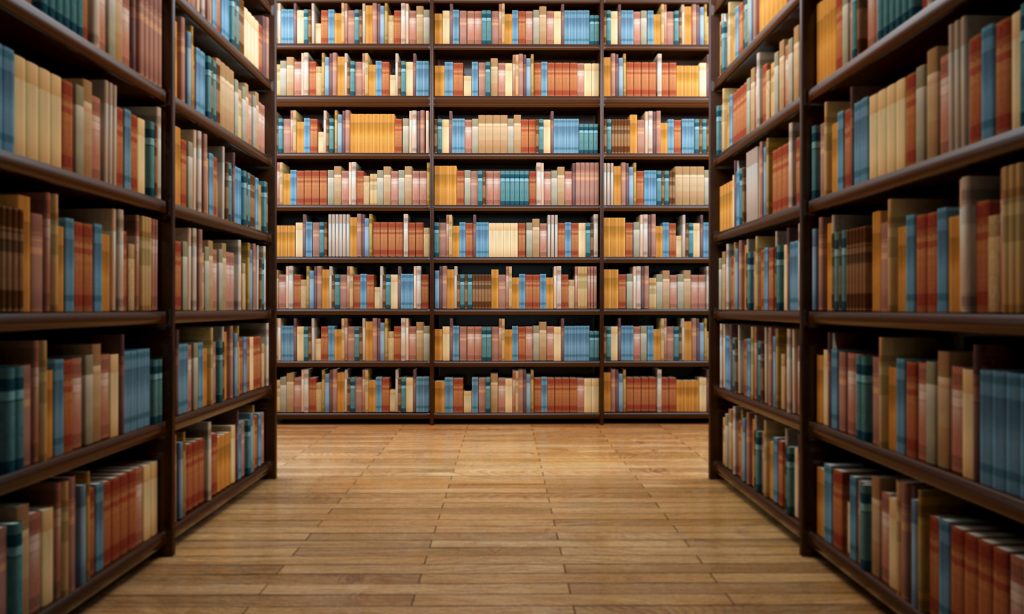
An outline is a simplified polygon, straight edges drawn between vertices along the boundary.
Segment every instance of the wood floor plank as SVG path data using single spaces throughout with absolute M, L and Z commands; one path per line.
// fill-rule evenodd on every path
M 89 605 L 90 614 L 199 614 L 531 614 L 863 613 L 879 611 L 818 559 L 801 557 L 789 536 L 724 484 L 707 480 L 707 426 L 698 424 L 534 425 L 519 424 L 365 425 L 302 424 L 279 428 L 279 479 L 261 484 L 186 537 L 174 558 L 156 559 Z

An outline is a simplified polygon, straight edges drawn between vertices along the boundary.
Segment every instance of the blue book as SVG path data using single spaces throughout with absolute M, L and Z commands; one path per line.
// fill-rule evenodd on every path
M 1007 372 L 999 369 L 990 371 L 990 399 L 993 409 L 991 427 L 991 465 L 992 487 L 998 490 L 1007 491 L 1007 479 L 1006 470 L 1008 457 L 1006 432 L 1008 427 L 1008 420 L 1006 402 L 1006 395 Z
M 1005 466 L 1007 486 L 1005 491 L 1019 497 L 1024 490 L 1024 475 L 1021 471 L 1022 458 L 1021 445 L 1024 440 L 1024 423 L 1022 402 L 1024 386 L 1024 373 L 1006 371 L 1005 401 L 1007 425 L 1005 431 L 1005 442 L 1006 458 Z
M 868 179 L 870 166 L 869 155 L 870 125 L 869 98 L 865 97 L 855 102 L 853 108 L 853 168 L 854 176 L 851 183 L 859 183 Z M 812 185 L 817 186 L 817 180 L 812 177 Z
M 986 138 L 995 134 L 996 79 L 995 74 L 996 65 L 995 50 L 995 23 L 989 23 L 982 28 L 981 33 L 981 137 Z
M 979 444 L 979 482 L 988 486 L 992 486 L 994 482 L 992 475 L 992 465 L 993 461 L 992 450 L 994 445 L 993 428 L 995 422 L 994 415 L 994 404 L 992 400 L 992 369 L 980 369 L 978 375 L 979 413 L 978 418 Z
M 23 570 L 25 566 L 22 558 L 27 554 L 24 547 L 23 534 L 24 527 L 18 521 L 0 521 L 0 527 L 6 528 L 6 562 L 6 611 L 10 614 L 20 614 L 24 612 L 22 606 L 26 599 L 23 593 Z

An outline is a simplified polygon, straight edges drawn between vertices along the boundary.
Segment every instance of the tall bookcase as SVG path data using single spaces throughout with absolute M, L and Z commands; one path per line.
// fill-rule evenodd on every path
M 195 45 L 233 69 L 238 79 L 249 83 L 265 107 L 268 119 L 274 115 L 273 71 L 262 74 L 225 35 L 184 0 L 132 7 L 132 24 L 141 23 L 139 39 L 124 34 L 123 45 L 134 57 L 147 45 L 151 70 L 162 73 L 162 79 L 147 77 L 74 30 L 82 25 L 73 15 L 80 3 L 46 7 L 20 0 L 0 4 L 0 41 L 17 55 L 66 79 L 79 78 L 105 80 L 117 86 L 117 105 L 158 109 L 161 138 L 156 166 L 148 171 L 162 182 L 156 194 L 148 195 L 5 150 L 0 152 L 0 166 L 5 194 L 56 193 L 60 200 L 60 210 L 117 209 L 155 219 L 154 241 L 160 246 L 152 277 L 156 308 L 148 311 L 0 312 L 0 354 L 11 350 L 16 342 L 44 339 L 50 344 L 103 342 L 103 351 L 124 356 L 124 349 L 144 347 L 162 361 L 162 387 L 153 387 L 151 400 L 161 399 L 163 413 L 146 417 L 147 425 L 122 425 L 118 435 L 101 439 L 61 454 L 39 452 L 45 457 L 0 475 L 0 494 L 5 501 L 41 504 L 39 498 L 24 491 L 60 477 L 94 468 L 157 460 L 158 479 L 148 504 L 156 507 L 154 534 L 60 592 L 41 612 L 71 612 L 155 554 L 173 555 L 177 541 L 193 527 L 242 494 L 264 477 L 276 477 L 276 428 L 274 386 L 264 386 L 178 413 L 179 353 L 181 330 L 198 327 L 262 322 L 267 327 L 268 355 L 273 356 L 273 293 L 269 291 L 267 307 L 257 310 L 187 310 L 176 307 L 176 229 L 201 228 L 206 238 L 221 241 L 237 239 L 270 246 L 274 225 L 273 145 L 276 134 L 271 121 L 266 124 L 266 152 L 250 145 L 220 124 L 176 98 L 176 19 L 181 15 L 196 30 Z M 203 130 L 211 146 L 221 146 L 233 155 L 238 167 L 268 182 L 266 230 L 175 204 L 175 188 L 183 170 L 175 165 L 174 126 Z M 229 425 L 249 405 L 263 414 L 263 463 L 206 498 L 183 516 L 176 510 L 177 441 L 184 430 L 206 421 Z M 249 0 L 244 5 L 253 14 L 267 16 L 266 57 L 273 57 L 274 36 L 270 2 Z M 128 411 L 140 398 L 127 395 L 122 387 L 117 413 L 127 420 Z M 123 383 L 130 366 L 122 362 L 116 373 Z M 263 379 L 270 379 L 270 362 Z
M 277 258 L 277 271 L 314 265 L 356 266 L 360 272 L 375 273 L 382 265 L 410 267 L 421 265 L 430 282 L 426 309 L 277 309 L 278 318 L 299 319 L 306 325 L 317 316 L 322 326 L 339 318 L 391 318 L 392 326 L 403 316 L 429 323 L 434 337 L 444 325 L 494 325 L 503 317 L 511 324 L 586 324 L 599 333 L 598 359 L 585 361 L 443 361 L 436 357 L 432 335 L 429 358 L 415 362 L 387 361 L 281 361 L 276 364 L 278 377 L 304 369 L 374 369 L 373 375 L 393 376 L 398 368 L 428 377 L 430 399 L 429 412 L 285 411 L 284 393 L 279 389 L 280 420 L 336 420 L 385 419 L 433 421 L 476 419 L 604 421 L 622 419 L 703 419 L 708 415 L 696 406 L 677 412 L 608 412 L 605 386 L 600 387 L 597 412 L 501 413 L 497 408 L 488 413 L 448 413 L 434 401 L 434 384 L 448 376 L 510 374 L 515 368 L 535 372 L 537 376 L 602 376 L 614 368 L 626 368 L 630 374 L 652 374 L 660 368 L 666 377 L 689 378 L 706 375 L 707 361 L 605 361 L 606 328 L 622 317 L 623 323 L 655 323 L 658 318 L 707 317 L 707 310 L 605 309 L 602 295 L 605 269 L 649 264 L 652 276 L 660 270 L 697 271 L 707 268 L 707 258 L 611 258 L 604 255 L 605 232 L 600 233 L 600 245 L 591 257 L 541 258 L 450 257 L 431 256 L 399 259 L 373 257 Z M 277 205 L 278 224 L 293 223 L 304 215 L 321 222 L 331 213 L 373 214 L 390 221 L 399 213 L 409 213 L 412 220 L 427 222 L 430 228 L 452 214 L 456 222 L 476 219 L 503 222 L 525 222 L 549 214 L 559 214 L 559 220 L 585 221 L 596 215 L 599 228 L 610 213 L 634 220 L 638 214 L 659 214 L 659 221 L 683 215 L 707 218 L 707 206 L 606 206 L 604 181 L 599 181 L 595 204 L 469 206 L 440 201 L 436 194 L 436 165 L 458 165 L 460 169 L 532 169 L 537 162 L 545 162 L 545 170 L 578 162 L 595 162 L 601 170 L 605 162 L 636 162 L 641 169 L 667 169 L 676 166 L 706 166 L 707 155 L 611 153 L 605 149 L 605 119 L 660 109 L 665 117 L 703 117 L 707 104 L 705 97 L 665 97 L 605 96 L 602 75 L 597 96 L 446 96 L 437 91 L 431 71 L 428 96 L 287 96 L 278 91 L 277 105 L 282 117 L 294 109 L 304 114 L 340 110 L 406 113 L 418 109 L 429 110 L 428 153 L 386 154 L 317 153 L 279 153 L 276 160 L 293 170 L 324 169 L 357 161 L 369 172 L 387 164 L 430 169 L 429 198 L 425 204 L 397 207 L 393 205 Z M 629 53 L 629 59 L 650 60 L 661 53 L 665 60 L 696 64 L 706 59 L 709 45 L 612 45 L 606 42 L 604 21 L 605 9 L 657 9 L 660 3 L 654 0 L 545 2 L 541 0 L 504 2 L 506 12 L 546 7 L 550 10 L 588 9 L 598 14 L 598 44 L 446 44 L 436 41 L 433 17 L 446 10 L 497 10 L 501 2 L 410 0 L 410 8 L 426 7 L 429 17 L 429 42 L 414 44 L 285 44 L 279 39 L 276 54 L 280 61 L 309 51 L 318 62 L 320 53 L 350 53 L 354 60 L 368 52 L 373 60 L 410 59 L 428 60 L 431 70 L 447 61 L 509 60 L 514 53 L 533 54 L 540 60 L 598 62 L 612 53 Z M 565 273 L 580 265 L 597 267 L 597 305 L 584 309 L 442 309 L 435 301 L 434 275 L 444 265 L 475 273 L 512 266 L 515 273 L 551 273 L 553 265 L 562 265 Z M 598 153 L 438 153 L 435 119 L 447 119 L 450 113 L 455 117 L 505 113 L 533 117 L 585 117 L 597 122 L 600 135 Z M 323 14 L 344 4 L 338 1 L 280 2 L 280 8 L 307 9 L 317 4 Z M 682 4 L 707 8 L 706 3 L 687 1 Z
M 710 97 L 710 118 L 715 121 L 715 106 L 722 103 L 722 88 L 734 85 L 745 77 L 759 51 L 772 50 L 799 24 L 801 32 L 799 98 L 774 116 L 754 127 L 753 131 L 720 153 L 714 143 L 710 170 L 712 301 L 711 328 L 710 477 L 722 479 L 798 539 L 802 554 L 820 556 L 886 608 L 899 612 L 935 611 L 940 599 L 957 599 L 958 584 L 949 589 L 945 576 L 939 576 L 939 595 L 935 596 L 936 585 L 930 581 L 929 588 L 901 586 L 897 580 L 880 575 L 873 552 L 865 553 L 862 546 L 859 560 L 852 558 L 845 544 L 835 541 L 849 539 L 850 533 L 828 539 L 822 531 L 835 531 L 836 505 L 846 505 L 845 493 L 837 495 L 840 482 L 821 482 L 859 474 L 874 487 L 870 474 L 890 476 L 907 480 L 904 484 L 911 493 L 924 493 L 941 503 L 926 503 L 923 496 L 915 494 L 914 501 L 932 521 L 931 531 L 946 531 L 944 521 L 955 527 L 961 516 L 976 520 L 979 527 L 1010 541 L 1022 535 L 1021 524 L 1024 520 L 1024 500 L 985 477 L 985 462 L 998 463 L 999 459 L 981 462 L 981 475 L 969 476 L 968 469 L 937 450 L 948 444 L 947 452 L 963 443 L 963 463 L 993 442 L 962 434 L 971 419 L 977 420 L 978 433 L 986 428 L 986 420 L 1002 420 L 992 413 L 992 399 L 977 380 L 974 385 L 938 381 L 936 395 L 920 404 L 921 412 L 899 405 L 879 406 L 880 391 L 871 389 L 870 385 L 880 386 L 877 362 L 873 367 L 869 358 L 885 351 L 879 343 L 879 338 L 894 339 L 901 345 L 904 339 L 921 339 L 935 344 L 932 353 L 901 354 L 898 348 L 894 357 L 905 356 L 920 361 L 922 376 L 936 361 L 936 350 L 964 350 L 961 361 L 950 368 L 972 369 L 976 376 L 982 370 L 1019 372 L 1021 364 L 1005 354 L 1011 354 L 1020 335 L 1024 333 L 1024 311 L 1007 302 L 983 314 L 976 309 L 955 308 L 957 298 L 951 286 L 938 286 L 937 295 L 946 292 L 949 307 L 941 312 L 934 302 L 919 309 L 886 309 L 883 300 L 897 301 L 892 294 L 881 295 L 881 283 L 894 279 L 889 277 L 876 278 L 886 261 L 872 269 L 870 255 L 873 239 L 869 231 L 866 241 L 866 269 L 847 268 L 847 272 L 861 287 L 850 286 L 846 299 L 861 301 L 861 310 L 838 302 L 830 303 L 830 296 L 842 296 L 847 287 L 822 285 L 824 263 L 841 252 L 826 253 L 821 246 L 825 238 L 819 233 L 826 223 L 840 224 L 826 227 L 834 231 L 866 225 L 871 229 L 873 212 L 888 212 L 888 224 L 894 224 L 892 199 L 929 198 L 942 200 L 950 207 L 962 206 L 965 198 L 978 200 L 969 188 L 958 187 L 960 177 L 970 175 L 998 176 L 1001 169 L 1024 158 L 1024 133 L 1017 119 L 980 137 L 967 135 L 962 143 L 937 144 L 938 151 L 919 152 L 919 143 L 929 143 L 933 135 L 927 134 L 912 145 L 910 137 L 896 145 L 885 139 L 884 132 L 872 133 L 867 141 L 857 140 L 858 115 L 853 114 L 853 136 L 845 136 L 854 149 L 843 149 L 846 156 L 852 155 L 853 178 L 847 170 L 835 189 L 823 190 L 820 166 L 812 172 L 812 156 L 822 160 L 827 153 L 812 145 L 812 128 L 821 136 L 820 147 L 826 147 L 822 124 L 835 109 L 854 108 L 854 101 L 871 96 L 883 96 L 885 88 L 926 63 L 926 52 L 935 45 L 947 45 L 955 22 L 963 16 L 979 12 L 977 4 L 958 0 L 938 0 L 894 18 L 887 32 L 850 54 L 850 40 L 842 41 L 840 26 L 850 10 L 848 1 L 835 3 L 839 12 L 826 14 L 824 22 L 820 21 L 816 0 L 791 0 L 758 32 L 753 35 L 736 60 L 721 70 L 719 25 L 732 2 L 713 2 L 711 58 L 709 62 L 714 87 Z M 722 309 L 718 306 L 720 278 L 714 271 L 725 258 L 724 249 L 738 240 L 791 227 L 799 241 L 799 308 L 786 311 L 746 311 Z M 769 214 L 721 231 L 719 191 L 733 177 L 732 162 L 767 137 L 784 135 L 788 122 L 798 122 L 801 139 L 799 177 L 801 193 L 797 206 Z M 797 393 L 792 410 L 726 388 L 724 368 L 722 323 L 738 323 L 795 330 L 798 343 Z M 792 470 L 784 479 L 795 480 L 800 499 L 798 508 L 789 512 L 761 490 L 726 466 L 723 431 L 729 429 L 729 410 L 734 407 L 745 417 L 745 425 L 757 424 L 766 439 L 770 433 L 783 437 L 788 445 L 798 449 Z M 823 389 L 820 380 L 846 368 L 822 360 L 840 360 L 835 351 L 866 356 L 864 379 L 857 382 L 869 386 L 861 392 L 851 392 L 852 382 L 838 384 L 831 380 L 832 393 Z M 1008 447 L 1019 446 L 1020 431 L 1013 426 L 1011 403 L 1017 391 L 1011 378 L 1006 385 L 1008 422 L 993 422 L 987 428 L 1006 429 Z M 1003 287 L 1013 287 L 1011 271 L 1019 271 L 1021 264 L 1012 260 L 1013 248 L 1011 243 L 988 248 L 1004 256 L 1000 261 Z M 863 161 L 875 163 L 873 151 L 885 152 L 890 149 L 907 155 L 905 162 L 894 153 L 892 166 L 857 170 L 861 160 L 857 156 L 865 151 Z M 819 80 L 817 52 L 822 49 L 849 56 L 824 70 Z M 922 113 L 918 105 L 915 112 L 898 108 L 904 123 L 889 125 L 890 130 L 911 130 L 908 124 L 914 123 L 920 131 L 922 119 L 912 113 Z M 1020 9 L 1019 3 L 992 3 L 984 8 L 1001 19 Z M 822 22 L 836 29 L 835 47 L 820 46 L 817 29 Z M 946 560 L 943 546 L 935 546 L 932 556 L 914 564 L 916 569 Z M 1008 188 L 1004 179 L 1003 192 L 985 198 L 1003 199 L 1003 206 L 1013 211 L 1013 188 Z M 879 420 L 887 419 L 895 406 L 897 414 L 896 431 L 889 433 Z M 957 567 L 957 550 L 953 550 L 953 571 L 974 579 L 972 568 Z M 835 398 L 835 394 L 854 396 L 866 406 L 849 405 Z M 893 386 L 909 386 L 899 370 L 889 376 Z M 916 436 L 903 421 L 912 419 L 926 426 Z M 928 274 L 932 278 L 953 279 L 952 268 Z M 747 451 L 768 443 L 755 438 L 751 430 Z M 946 390 L 951 397 L 954 410 L 936 399 Z M 834 466 L 829 473 L 821 468 L 825 463 L 848 463 L 855 468 L 847 470 L 841 465 Z M 964 39 L 964 44 L 982 28 L 977 23 Z M 970 81 L 957 86 L 965 91 L 978 88 Z M 969 389 L 976 391 L 973 403 L 962 397 Z M 929 205 L 914 213 L 934 212 L 936 205 Z M 845 247 L 853 245 L 852 234 L 844 234 Z M 835 423 L 838 410 L 844 412 L 845 423 Z M 973 538 L 973 526 L 964 530 L 967 542 Z M 904 538 L 890 533 L 892 547 Z M 861 215 L 866 217 L 831 218 L 835 214 Z M 993 580 L 989 577 L 966 581 L 986 583 Z M 944 128 L 936 128 L 935 134 L 945 139 Z M 859 149 L 866 141 L 878 149 Z M 823 510 L 832 509 L 832 516 L 819 517 Z M 917 294 L 919 301 L 929 301 L 928 294 Z M 934 124 L 940 127 L 947 116 L 943 114 Z M 816 265 L 811 267 L 815 247 L 818 251 Z M 872 105 L 869 117 L 873 125 L 876 121 Z M 981 611 L 961 602 L 966 611 Z M 967 248 L 973 250 L 975 237 L 971 236 Z M 972 119 L 966 114 L 964 131 Z M 996 23 L 995 18 L 984 18 L 983 22 Z M 960 279 L 972 273 L 960 270 Z M 871 499 L 871 506 L 879 505 L 877 497 Z M 860 432 L 847 430 L 855 423 Z M 930 595 L 934 598 L 930 603 L 921 601 Z M 964 45 L 964 54 L 971 53 L 969 45 Z M 1020 28 L 1012 22 L 1007 31 Z M 916 252 L 925 254 L 939 258 L 934 252 Z M 970 445 L 976 445 L 974 454 L 968 452 Z M 854 412 L 863 410 L 869 413 L 860 416 Z M 930 540 L 942 533 L 929 533 Z M 909 549 L 914 561 L 921 560 Z M 935 72 L 944 80 L 947 73 Z M 1015 76 L 1009 85 L 1020 82 Z M 907 86 L 907 96 L 915 89 Z M 905 104 L 906 98 L 893 98 Z M 963 110 L 968 114 L 971 102 Z M 929 385 L 935 381 L 921 379 Z M 1013 227 L 1013 221 L 1003 227 Z

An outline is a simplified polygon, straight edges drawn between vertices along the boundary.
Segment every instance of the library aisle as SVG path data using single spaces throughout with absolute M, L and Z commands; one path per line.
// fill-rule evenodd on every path
M 721 481 L 707 481 L 707 425 L 682 423 L 595 425 L 281 425 L 278 479 L 262 483 L 184 538 L 172 558 L 157 558 L 91 605 L 87 612 L 202 612 L 206 613 L 319 612 L 508 612 L 553 613 L 734 611 L 749 612 L 875 612 L 875 607 L 818 559 L 799 556 L 796 542 Z

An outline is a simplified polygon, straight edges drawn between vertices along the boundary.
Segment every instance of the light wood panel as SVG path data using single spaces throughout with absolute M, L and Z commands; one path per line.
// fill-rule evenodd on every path
M 175 557 L 155 560 L 91 606 L 89 612 L 228 612 L 240 614 L 320 613 L 445 613 L 590 614 L 713 611 L 768 612 L 875 612 L 876 608 L 817 559 L 800 557 L 794 541 L 722 483 L 707 481 L 707 426 L 694 424 L 538 425 L 317 425 L 283 425 L 279 433 L 279 480 L 265 482 L 181 541 Z

